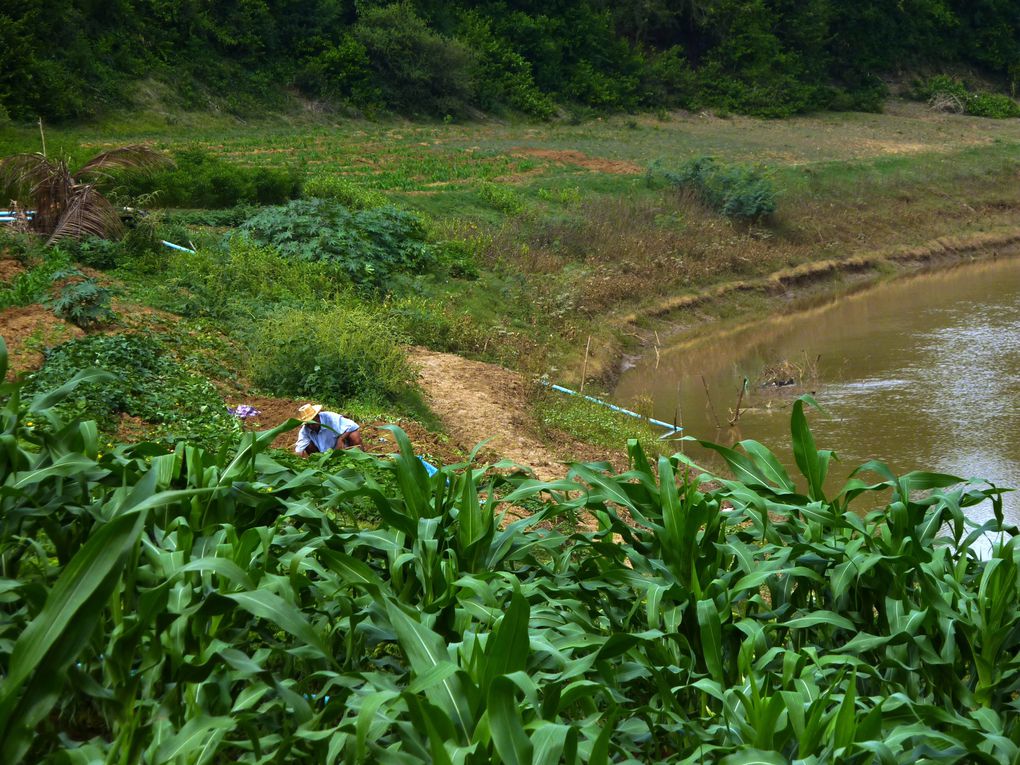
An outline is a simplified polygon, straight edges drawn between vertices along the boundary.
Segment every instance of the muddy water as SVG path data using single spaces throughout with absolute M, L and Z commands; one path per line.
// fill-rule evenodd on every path
M 670 422 L 678 415 L 689 435 L 728 444 L 750 437 L 769 445 L 794 472 L 789 434 L 790 405 L 797 392 L 812 391 L 826 413 L 812 412 L 809 416 L 818 447 L 835 449 L 840 461 L 832 465 L 830 484 L 836 488 L 858 464 L 873 458 L 883 459 L 897 472 L 920 469 L 986 478 L 1001 486 L 1020 487 L 1020 257 L 966 265 L 878 285 L 865 291 L 811 306 L 793 306 L 783 315 L 736 327 L 722 328 L 644 357 L 622 376 L 613 398 L 624 404 L 649 397 L 656 417 Z M 764 377 L 801 379 L 803 387 L 761 387 Z M 1020 496 L 1006 495 L 1007 517 L 1020 524 Z M 749 381 L 735 428 L 728 427 L 745 376 Z M 708 453 L 685 449 L 704 464 L 719 468 Z M 974 517 L 992 514 L 976 507 Z

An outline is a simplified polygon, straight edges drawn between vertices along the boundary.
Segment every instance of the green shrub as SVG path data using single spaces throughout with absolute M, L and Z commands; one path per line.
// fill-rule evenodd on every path
M 69 418 L 95 419 L 107 432 L 116 429 L 120 414 L 132 415 L 157 426 L 157 431 L 169 439 L 184 438 L 216 449 L 223 443 L 234 440 L 240 431 L 236 419 L 229 415 L 223 402 L 213 385 L 204 378 L 190 372 L 173 359 L 157 339 L 138 335 L 94 335 L 65 343 L 47 352 L 43 366 L 28 378 L 28 393 L 52 389 L 80 371 L 91 368 L 100 368 L 113 373 L 113 379 L 81 385 L 61 406 L 62 413 Z
M 976 116 L 997 119 L 1015 118 L 1020 117 L 1020 105 L 1015 100 L 1004 94 L 985 92 L 972 93 L 967 103 L 967 113 Z
M 325 199 L 337 202 L 353 210 L 362 210 L 385 206 L 390 204 L 388 198 L 380 192 L 362 187 L 356 182 L 342 175 L 335 174 L 314 176 L 306 180 L 302 189 L 302 195 L 307 198 Z
M 332 277 L 329 264 L 291 260 L 280 256 L 272 247 L 257 244 L 244 236 L 232 236 L 219 248 L 201 248 L 194 253 L 176 252 L 168 256 L 169 262 L 166 284 L 180 293 L 171 308 L 188 315 L 201 315 L 219 319 L 262 314 L 280 304 L 295 304 L 332 295 L 346 286 Z
M 85 278 L 78 270 L 69 272 L 60 272 L 54 275 L 54 281 L 71 277 L 62 287 L 59 297 L 51 302 L 50 306 L 56 316 L 83 329 L 87 329 L 114 319 L 114 314 L 110 307 L 111 291 L 101 286 L 93 278 Z
M 494 208 L 508 215 L 517 215 L 524 211 L 526 205 L 520 194 L 512 187 L 506 185 L 486 182 L 478 185 L 479 196 L 488 204 Z
M 62 249 L 54 247 L 44 251 L 42 258 L 25 271 L 18 274 L 8 284 L 0 284 L 0 309 L 15 306 L 23 306 L 42 302 L 48 298 L 55 275 L 70 268 L 72 264 L 70 256 Z
M 355 286 L 365 291 L 387 292 L 392 289 L 391 279 L 398 274 L 421 272 L 434 266 L 437 261 L 436 248 L 428 242 L 422 221 L 415 214 L 390 206 L 354 211 L 329 199 L 294 200 L 285 206 L 266 208 L 244 223 L 239 230 L 258 243 L 275 247 L 285 258 L 311 262 L 322 262 L 346 275 Z
M 358 22 L 350 29 L 353 39 L 364 48 L 385 105 L 396 110 L 440 116 L 463 113 L 472 96 L 471 70 L 475 54 L 461 42 L 437 33 L 417 14 L 411 3 L 406 1 L 382 6 L 370 6 L 359 12 Z
M 913 98 L 926 101 L 936 110 L 968 114 L 974 116 L 1000 119 L 1020 117 L 1020 105 L 1013 99 L 1006 95 L 982 91 L 973 93 L 964 81 L 947 75 L 936 75 L 924 81 L 916 82 L 912 92 Z
M 143 178 L 120 179 L 123 191 L 132 196 L 156 193 L 155 204 L 166 207 L 205 208 L 227 208 L 242 204 L 279 204 L 300 195 L 301 175 L 295 168 L 283 169 L 263 167 L 248 167 L 230 163 L 200 148 L 194 148 L 175 152 L 175 167 L 155 172 Z
M 725 165 L 710 157 L 702 157 L 686 163 L 676 172 L 660 171 L 666 181 L 675 187 L 692 189 L 706 204 L 727 217 L 751 220 L 757 220 L 772 214 L 776 208 L 776 192 L 770 179 L 760 167 L 740 165 Z M 657 171 L 654 165 L 649 174 L 654 175 Z
M 320 310 L 286 309 L 271 315 L 258 326 L 252 344 L 252 377 L 257 384 L 279 395 L 303 396 L 342 404 L 350 399 L 390 402 L 400 399 L 413 384 L 414 375 L 399 344 L 402 339 L 399 330 L 380 308 L 349 299 Z
M 434 350 L 452 352 L 476 352 L 483 347 L 484 334 L 468 315 L 454 313 L 440 301 L 418 296 L 409 296 L 385 303 L 386 313 L 405 342 L 430 348 Z

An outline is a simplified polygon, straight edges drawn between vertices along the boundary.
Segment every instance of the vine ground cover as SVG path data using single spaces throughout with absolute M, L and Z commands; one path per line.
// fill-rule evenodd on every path
M 546 484 L 467 462 L 428 476 L 399 430 L 400 453 L 390 462 L 371 457 L 339 473 L 292 469 L 268 457 L 264 447 L 284 428 L 247 435 L 234 456 L 186 445 L 120 444 L 103 452 L 93 423 L 62 420 L 54 406 L 104 373 L 90 369 L 57 389 L 26 398 L 14 383 L 0 390 L 0 667 L 0 754 L 5 762 L 393 762 L 904 762 L 1008 762 L 1020 757 L 1020 608 L 1018 530 L 1002 526 L 1000 489 L 939 474 L 893 475 L 878 461 L 860 467 L 835 497 L 822 492 L 831 453 L 815 446 L 801 400 L 794 406 L 791 430 L 800 477 L 789 476 L 765 447 L 747 440 L 736 450 L 716 446 L 739 480 L 701 473 L 678 454 L 651 465 L 636 441 L 630 445 L 631 470 L 614 475 L 598 464 L 574 464 L 568 480 Z M 542 526 L 583 511 L 595 514 L 597 531 L 571 534 Z M 967 519 L 968 507 L 991 502 L 996 518 L 980 527 Z M 524 506 L 533 516 L 501 524 L 501 511 Z M 986 533 L 999 538 L 988 557 L 975 551 Z M 856 513 L 881 497 L 889 501 L 865 518 Z M 377 520 L 369 526 L 355 520 L 367 505 Z M 7 359 L 0 344 L 0 380 Z

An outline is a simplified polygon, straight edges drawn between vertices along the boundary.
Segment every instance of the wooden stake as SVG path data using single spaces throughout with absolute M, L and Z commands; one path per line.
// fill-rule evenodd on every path
M 717 430 L 721 430 L 721 424 L 715 410 L 704 375 L 700 375 L 702 380 L 711 413 Z
M 43 122 L 41 116 L 38 121 L 38 124 L 40 132 L 42 147 L 42 154 L 45 158 L 47 154 L 46 148 L 45 137 L 43 127 Z
M 732 418 L 730 419 L 729 424 L 731 427 L 735 425 L 739 418 L 740 414 L 740 408 L 744 394 L 747 388 L 748 379 L 745 377 L 738 396 L 736 407 Z
M 580 385 L 579 392 L 583 394 L 586 380 L 586 372 L 590 348 L 591 338 L 590 334 L 587 339 L 586 347 L 582 371 L 582 377 Z

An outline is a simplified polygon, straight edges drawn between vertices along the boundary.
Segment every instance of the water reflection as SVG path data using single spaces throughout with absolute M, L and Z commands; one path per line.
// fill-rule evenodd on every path
M 882 458 L 897 472 L 920 469 L 988 478 L 998 485 L 1020 487 L 1020 259 L 1001 259 L 900 280 L 814 306 L 794 306 L 784 315 L 720 330 L 679 343 L 655 356 L 642 359 L 622 376 L 614 397 L 625 405 L 640 396 L 651 396 L 657 419 L 681 419 L 688 434 L 729 444 L 746 437 L 762 441 L 793 465 L 789 444 L 789 408 L 793 395 L 788 389 L 758 387 L 762 371 L 783 361 L 798 369 L 809 389 L 826 411 L 810 415 L 818 446 L 837 448 L 841 462 L 832 466 L 833 489 L 862 461 Z M 751 381 L 736 428 L 728 428 L 744 377 Z M 1007 494 L 1007 516 L 1020 524 L 1020 501 Z M 708 453 L 696 457 L 717 466 Z

